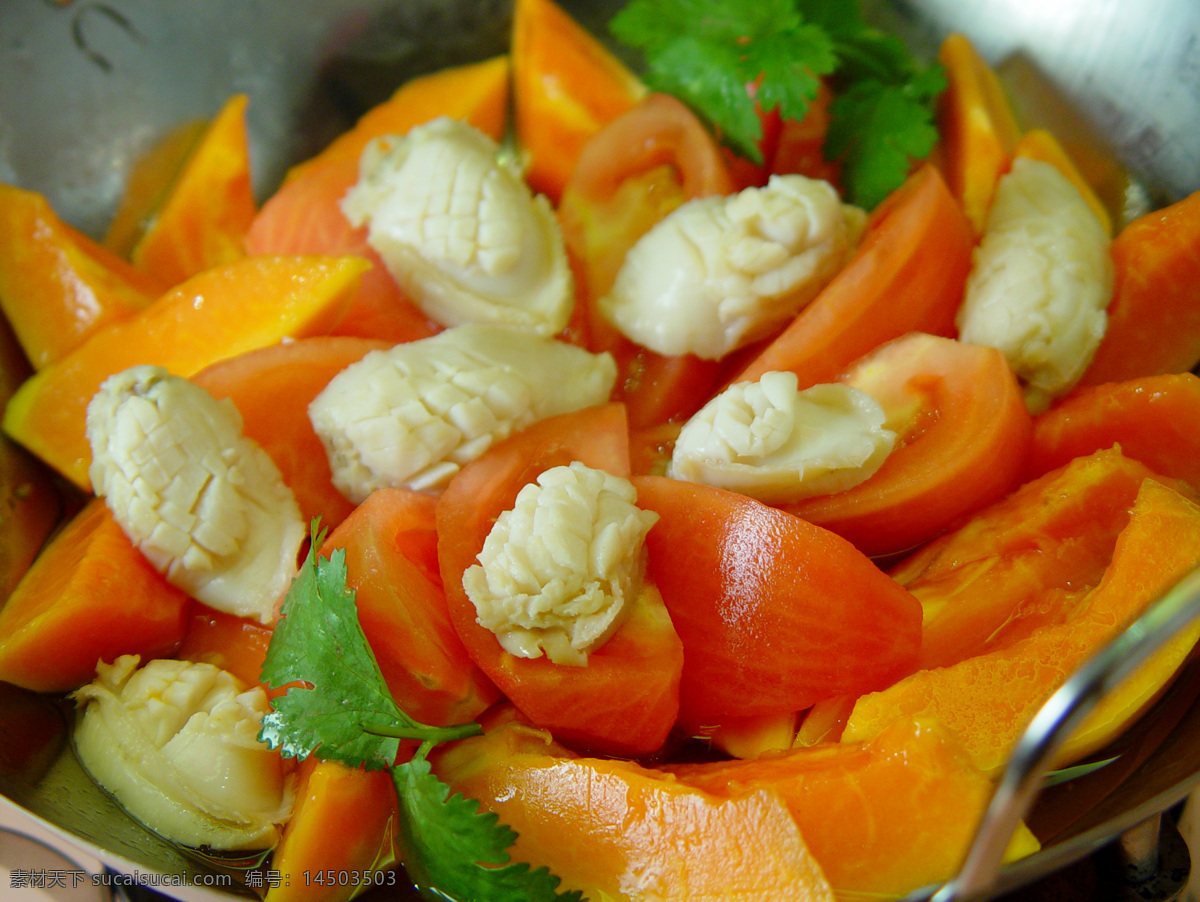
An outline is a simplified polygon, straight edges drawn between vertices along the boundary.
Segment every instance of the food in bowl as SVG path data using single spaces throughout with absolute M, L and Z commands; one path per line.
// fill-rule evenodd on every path
M 210 733 L 168 704 L 203 675 L 266 700 L 252 756 L 270 789 L 251 811 L 193 796 L 180 842 L 213 852 L 261 841 L 268 856 L 245 880 L 269 898 L 346 898 L 368 885 L 406 881 L 457 898 L 627 897 L 900 895 L 952 876 L 998 773 L 1028 718 L 1070 672 L 1200 560 L 1193 453 L 1162 436 L 1196 409 L 1197 335 L 1175 325 L 1190 297 L 1195 198 L 1109 234 L 1106 211 L 1050 135 L 1021 132 L 981 59 L 959 37 L 946 41 L 941 68 L 900 61 L 901 86 L 813 78 L 804 110 L 776 108 L 775 69 L 736 82 L 751 119 L 724 121 L 730 148 L 681 99 L 651 90 L 551 3 L 521 0 L 510 55 L 410 81 L 256 207 L 249 193 L 243 99 L 233 97 L 205 134 L 159 214 L 124 259 L 62 225 L 10 235 L 9 242 L 54 242 L 103 304 L 70 335 L 37 329 L 41 316 L 0 290 L 10 322 L 37 370 L 10 399 L 3 428 L 88 498 L 83 510 L 50 542 L 0 613 L 0 677 L 38 691 L 74 693 L 87 724 L 101 702 L 108 720 L 159 709 L 158 750 Z M 1182 635 L 1072 738 L 1061 765 L 1104 746 L 1167 686 L 1197 637 Z M 983 265 L 1005 270 L 982 250 L 1003 231 L 1018 279 L 992 302 L 1036 326 L 1014 352 L 982 331 L 967 342 L 959 330 Z M 1097 297 L 1056 383 L 1019 375 L 1058 331 L 1059 271 L 1078 270 Z M 488 157 L 424 179 L 406 171 L 404 135 L 447 135 Z M 271 576 L 233 581 L 261 516 L 280 523 Z M 900 151 L 845 124 L 896 101 L 908 140 Z M 492 150 L 503 135 L 510 71 L 527 188 Z M 620 31 L 647 35 L 647 50 L 679 54 L 642 3 L 628 7 Z M 178 757 L 201 786 L 247 750 Z M 645 331 L 677 336 L 694 330 L 729 342 L 649 348 Z M 1019 182 L 1030 171 L 1065 199 L 1043 212 Z M 53 222 L 36 197 L 9 187 L 4 203 Z M 216 723 L 239 695 L 227 693 L 196 709 Z M 1010 859 L 1035 851 L 1038 839 L 1024 828 L 1011 841 Z M 146 810 L 94 767 L 97 779 L 132 811 Z M 851 20 L 841 38 L 881 41 Z M 269 484 L 283 514 L 248 491 Z M 1080 253 L 1041 237 L 1060 227 Z M 153 680 L 168 660 L 187 680 Z M 245 739 L 246 702 L 229 734 Z M 151 687 L 126 701 L 115 684 Z M 1008 230 L 1014 203 L 1029 225 Z

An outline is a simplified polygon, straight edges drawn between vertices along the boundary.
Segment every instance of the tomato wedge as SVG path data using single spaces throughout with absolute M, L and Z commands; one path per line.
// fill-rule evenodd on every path
M 627 178 L 663 165 L 674 166 L 687 198 L 729 193 L 735 188 L 722 152 L 706 129 L 682 102 L 672 96 L 660 93 L 651 93 L 599 131 L 582 149 L 575 169 L 566 189 L 593 203 L 600 202 L 612 197 Z
M 1017 486 L 1024 473 L 1032 441 L 1032 423 L 1015 376 L 1002 354 L 994 349 L 921 333 L 912 333 L 887 344 L 858 361 L 841 380 L 878 399 L 888 414 L 888 425 L 900 434 L 896 447 L 873 477 L 841 493 L 807 499 L 785 509 L 847 538 L 870 556 L 883 556 L 910 549 L 946 530 L 953 522 L 1002 497 Z
M 915 330 L 949 337 L 956 334 L 953 320 L 963 294 L 974 242 L 972 228 L 935 168 L 926 163 L 872 213 L 866 234 L 853 258 L 788 327 L 736 376 L 738 381 L 755 380 L 771 369 L 797 372 L 801 388 L 833 380 L 853 361 L 885 342 Z
M 355 591 L 359 621 L 397 704 L 419 721 L 443 726 L 471 721 L 497 699 L 498 692 L 471 662 L 450 621 L 441 584 L 423 559 L 430 542 L 424 537 L 435 534 L 435 498 L 401 489 L 381 489 L 371 494 L 326 539 L 319 553 L 326 558 L 336 549 L 345 549 L 349 587 Z
M 308 417 L 308 405 L 336 374 L 371 351 L 391 346 L 386 342 L 356 337 L 319 335 L 271 345 L 219 360 L 191 378 L 216 398 L 230 398 L 242 416 L 244 434 L 258 443 L 278 466 L 285 483 L 292 489 L 306 522 L 318 516 L 324 528 L 334 529 L 355 507 L 334 485 L 328 456 Z
M 661 516 L 647 537 L 649 575 L 660 590 L 684 646 L 685 657 L 680 692 L 680 720 L 690 728 L 702 727 L 730 714 L 750 715 L 801 710 L 820 700 L 843 693 L 860 694 L 872 686 L 886 686 L 915 670 L 920 639 L 921 607 L 914 597 L 850 544 L 829 531 L 739 493 L 657 476 L 634 477 L 640 506 Z
M 1191 372 L 1150 376 L 1118 382 L 1078 388 L 1050 409 L 1034 418 L 1034 438 L 1030 461 L 1030 476 L 1036 476 L 1061 466 L 1073 459 L 1117 444 L 1125 455 L 1142 462 L 1161 475 L 1182 479 L 1200 489 L 1200 377 Z
M 605 644 L 590 653 L 585 667 L 556 666 L 545 658 L 516 658 L 501 647 L 494 634 L 477 623 L 475 607 L 462 587 L 463 572 L 474 563 L 497 516 L 512 507 L 518 491 L 546 469 L 575 461 L 624 477 L 630 473 L 627 422 L 623 405 L 611 403 L 542 421 L 500 443 L 466 466 L 451 480 L 439 500 L 436 511 L 440 570 L 453 623 L 472 659 L 528 719 L 551 732 L 561 741 L 600 753 L 634 756 L 649 753 L 661 746 L 674 723 L 678 708 L 678 687 L 683 651 L 666 609 L 654 591 L 643 592 L 625 622 Z
M 575 264 L 581 298 L 583 327 L 590 350 L 612 352 L 619 367 L 617 398 L 626 404 L 631 424 L 640 427 L 686 417 L 695 412 L 722 381 L 726 367 L 691 355 L 664 357 L 641 348 L 624 337 L 596 310 L 596 302 L 609 291 L 627 252 L 646 231 L 683 202 L 698 197 L 731 193 L 737 188 L 722 151 L 698 119 L 679 100 L 664 94 L 650 94 L 627 112 L 610 122 L 584 145 L 574 171 L 563 192 L 558 213 L 569 252 Z

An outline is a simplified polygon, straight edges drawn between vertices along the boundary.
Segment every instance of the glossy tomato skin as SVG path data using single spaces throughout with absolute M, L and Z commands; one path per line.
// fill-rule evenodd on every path
M 662 94 L 651 94 L 596 132 L 583 147 L 557 211 L 567 248 L 576 270 L 580 298 L 578 314 L 589 349 L 613 353 L 620 375 L 615 397 L 625 403 L 632 426 L 645 427 L 692 415 L 729 374 L 727 365 L 689 355 L 663 356 L 640 347 L 622 335 L 598 310 L 596 300 L 608 293 L 629 249 L 652 227 L 682 203 L 700 197 L 729 194 L 738 188 L 719 145 L 691 110 L 675 98 Z
M 623 477 L 630 473 L 628 427 L 623 405 L 611 403 L 539 422 L 499 444 L 463 468 L 450 482 L 436 505 L 439 563 L 452 621 L 471 657 L 530 722 L 552 732 L 557 739 L 585 752 L 635 757 L 655 752 L 664 742 L 677 718 L 683 649 L 663 602 L 652 586 L 638 597 L 623 625 L 579 667 L 552 664 L 545 658 L 519 658 L 503 650 L 494 634 L 476 622 L 476 611 L 462 584 L 463 573 L 474 563 L 497 516 L 512 507 L 518 491 L 546 469 L 576 461 Z
M 797 711 L 836 694 L 857 694 L 886 686 L 915 669 L 921 629 L 921 607 L 914 597 L 845 540 L 797 517 L 734 492 L 657 476 L 634 477 L 640 506 L 661 516 L 647 538 L 650 578 L 659 588 L 684 646 L 685 659 L 681 685 L 681 721 L 693 730 L 727 716 Z
M 326 559 L 337 549 L 344 551 L 349 587 L 354 591 L 359 621 L 393 696 L 405 711 L 421 722 L 442 725 L 470 722 L 498 698 L 498 691 L 470 659 L 451 622 L 446 600 L 435 568 L 424 559 L 433 544 L 436 502 L 433 497 L 399 488 L 383 488 L 371 493 L 326 539 L 319 552 Z
M 1028 474 L 1032 479 L 1078 458 L 1117 445 L 1125 456 L 1139 460 L 1161 475 L 1182 479 L 1200 489 L 1200 376 L 1182 372 L 1079 387 L 1034 419 L 1034 436 Z
M 867 555 L 883 557 L 915 548 L 1016 488 L 1025 474 L 1032 443 L 1033 425 L 1015 375 L 999 350 L 923 333 L 910 333 L 885 344 L 857 361 L 841 379 L 881 401 L 891 426 L 899 433 L 897 445 L 878 471 L 867 480 L 843 492 L 804 500 L 784 509 L 847 538 Z
M 932 164 L 925 164 L 871 213 L 865 234 L 852 258 L 790 324 L 737 373 L 734 381 L 758 380 L 765 372 L 779 370 L 795 371 L 801 388 L 833 380 L 857 359 L 885 343 L 914 330 L 948 336 L 955 335 L 954 318 L 963 296 L 975 239 L 969 222 Z
M 694 197 L 733 193 L 737 185 L 729 174 L 720 148 L 702 124 L 683 103 L 670 95 L 652 92 L 631 109 L 609 123 L 594 136 L 582 150 L 567 187 L 589 201 L 598 202 L 611 198 L 626 179 L 663 165 L 673 166 L 679 175 L 685 197 Z

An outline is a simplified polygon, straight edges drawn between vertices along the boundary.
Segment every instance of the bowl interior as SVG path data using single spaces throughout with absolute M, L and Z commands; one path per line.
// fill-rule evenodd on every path
M 0 3 L 0 180 L 44 193 L 63 218 L 94 236 L 102 235 L 135 161 L 169 130 L 190 119 L 208 117 L 233 93 L 246 92 L 255 183 L 261 197 L 270 193 L 289 164 L 312 154 L 410 75 L 506 51 L 511 10 L 507 0 L 180 0 L 109 0 L 104 4 L 21 1 Z M 1067 142 L 1094 153 L 1099 166 L 1116 158 L 1134 177 L 1118 186 L 1129 217 L 1200 189 L 1200 90 L 1200 5 L 1191 0 L 1065 0 L 1052 4 L 1037 0 L 872 0 L 864 5 L 873 19 L 898 31 L 927 56 L 948 31 L 966 32 L 1003 75 L 1027 124 L 1051 126 Z M 1027 882 L 1087 854 L 1118 833 L 1181 799 L 1200 778 L 1200 671 L 1192 664 L 1156 708 L 1106 755 L 1119 754 L 1116 762 L 1082 779 L 1044 792 L 1030 821 L 1046 844 L 1042 852 L 1005 870 L 1003 887 Z M 199 876 L 213 872 L 138 827 L 82 772 L 68 748 L 69 705 L 0 684 L 0 735 L 25 737 L 21 743 L 0 743 L 0 792 L 41 818 L 71 842 L 85 845 L 117 867 Z M 563 5 L 599 34 L 618 1 L 566 0 Z M 219 898 L 225 894 L 197 890 L 196 898 Z

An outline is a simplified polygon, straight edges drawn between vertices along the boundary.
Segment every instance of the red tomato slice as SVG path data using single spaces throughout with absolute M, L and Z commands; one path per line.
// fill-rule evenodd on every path
M 646 351 L 624 337 L 595 309 L 595 302 L 608 292 L 629 248 L 649 229 L 678 205 L 692 198 L 733 192 L 737 187 L 721 149 L 690 109 L 669 95 L 653 94 L 597 132 L 584 147 L 572 176 L 563 193 L 558 212 L 565 239 L 577 271 L 584 326 L 591 350 L 612 352 L 619 367 L 617 398 L 626 404 L 632 426 L 647 426 L 692 415 L 727 375 L 720 364 L 691 356 L 665 357 Z
M 847 693 L 856 695 L 884 687 L 915 670 L 921 630 L 921 607 L 914 597 L 844 539 L 799 518 L 735 492 L 656 476 L 634 477 L 639 506 L 661 515 L 647 537 L 650 577 L 659 588 L 684 646 L 685 660 L 680 688 L 681 722 L 695 729 L 727 716 L 798 711 L 831 696 Z
M 598 203 L 613 197 L 625 180 L 663 165 L 674 167 L 682 184 L 684 196 L 691 197 L 730 193 L 735 187 L 727 169 L 722 151 L 707 130 L 683 103 L 670 95 L 653 93 L 643 98 L 635 107 L 619 116 L 598 132 L 583 148 L 567 188 L 589 202 Z
M 826 160 L 824 154 L 824 146 L 830 120 L 829 108 L 834 95 L 826 82 L 822 81 L 819 91 L 802 119 L 781 120 L 770 160 L 770 173 L 775 174 L 797 173 L 813 178 L 826 180 L 835 185 L 841 184 L 838 162 Z
M 180 646 L 174 656 L 182 660 L 208 663 L 232 673 L 248 686 L 261 685 L 260 676 L 273 629 L 254 620 L 215 610 L 197 602 L 193 604 L 187 622 L 187 631 Z M 269 697 L 283 694 L 284 689 L 269 689 L 263 686 Z
M 872 213 L 867 232 L 852 260 L 762 353 L 737 375 L 737 381 L 757 380 L 765 371 L 790 370 L 797 373 L 802 388 L 835 379 L 853 361 L 885 342 L 914 330 L 946 336 L 955 335 L 954 317 L 961 301 L 975 240 L 970 224 L 935 168 L 925 164 Z
M 849 490 L 788 505 L 787 510 L 845 537 L 869 555 L 880 556 L 908 550 L 946 530 L 953 523 L 1005 495 L 1017 486 L 1025 471 L 1032 440 L 1032 422 L 1011 368 L 999 350 L 921 333 L 913 333 L 886 344 L 857 362 L 842 379 L 878 399 L 889 415 L 889 426 L 900 433 L 897 446 L 873 476 Z
M 783 118 L 777 107 L 766 112 L 756 100 L 755 113 L 760 125 L 760 136 L 757 142 L 757 148 L 761 159 L 760 163 L 755 163 L 727 146 L 722 146 L 722 152 L 737 190 L 754 186 L 762 187 L 766 184 L 771 174 L 771 163 L 775 156 L 783 126 Z M 763 78 L 761 74 L 756 80 L 746 85 L 747 93 L 752 97 L 757 97 Z
M 1124 455 L 1142 462 L 1159 474 L 1184 480 L 1200 489 L 1200 377 L 1191 372 L 1150 376 L 1113 383 L 1078 388 L 1034 420 L 1034 439 L 1030 462 L 1029 478 L 1040 475 L 1095 451 L 1118 445 Z
M 388 342 L 348 336 L 314 336 L 252 350 L 219 360 L 191 378 L 218 399 L 230 398 L 242 416 L 244 434 L 258 443 L 276 463 L 285 483 L 292 489 L 305 522 L 319 516 L 323 527 L 333 529 L 355 507 L 333 484 L 328 457 L 308 415 L 308 406 L 338 372 L 374 350 L 392 346 Z
M 427 551 L 435 534 L 435 498 L 401 489 L 382 489 L 371 494 L 326 538 L 319 553 L 326 558 L 337 548 L 345 549 L 348 584 L 355 592 L 360 623 L 394 698 L 404 711 L 419 721 L 442 726 L 470 722 L 499 697 L 495 687 L 471 661 L 450 620 L 444 594 L 438 581 L 430 577 Z
M 690 354 L 670 356 L 664 356 L 628 343 L 629 354 L 614 352 L 623 378 L 616 387 L 614 397 L 626 404 L 631 428 L 639 429 L 684 422 L 699 410 L 707 400 L 719 390 L 730 369 L 721 361 L 705 360 Z
M 462 574 L 474 563 L 497 516 L 511 508 L 519 490 L 546 469 L 576 460 L 622 477 L 629 474 L 628 436 L 624 408 L 618 404 L 608 404 L 542 421 L 500 443 L 466 466 L 452 479 L 437 503 L 438 554 L 451 617 L 473 660 L 535 725 L 551 730 L 559 740 L 601 753 L 635 756 L 651 752 L 661 746 L 676 718 L 683 648 L 657 593 L 645 592 L 613 637 L 591 654 L 585 667 L 557 666 L 544 658 L 520 659 L 503 650 L 493 633 L 476 623 L 476 610 L 462 587 Z

